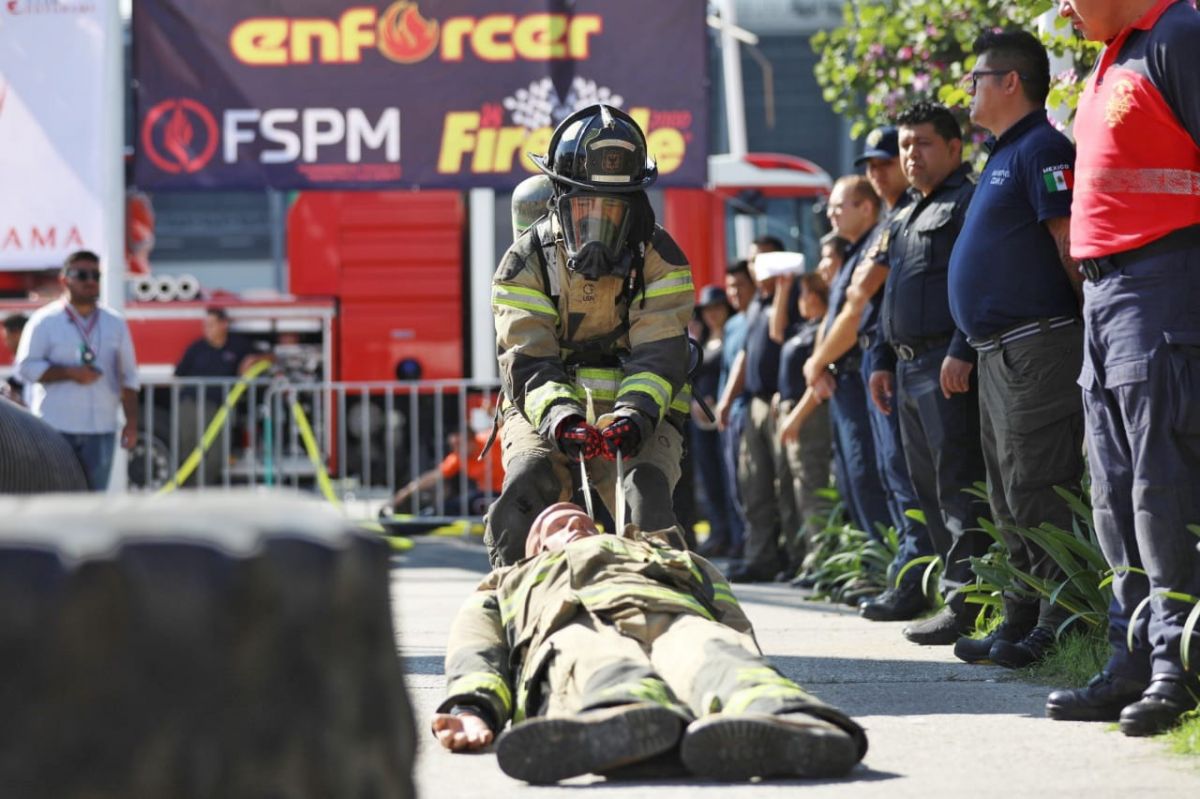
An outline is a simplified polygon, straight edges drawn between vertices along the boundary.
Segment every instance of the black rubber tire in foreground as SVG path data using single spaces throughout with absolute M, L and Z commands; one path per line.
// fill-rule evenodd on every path
M 383 540 L 351 530 L 325 505 L 291 496 L 252 494 L 209 496 L 157 500 L 79 495 L 0 500 L 0 708 L 0 784 L 6 797 L 161 799 L 219 798 L 378 799 L 413 796 L 412 767 L 416 744 L 411 707 L 404 692 L 389 602 L 389 551 Z
M 86 491 L 88 487 L 85 473 L 74 452 L 58 431 L 20 407 L 4 399 L 0 399 L 0 494 L 22 494 L 61 491 Z

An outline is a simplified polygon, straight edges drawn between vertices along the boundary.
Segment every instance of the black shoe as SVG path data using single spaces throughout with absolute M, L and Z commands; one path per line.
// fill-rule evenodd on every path
M 991 634 L 982 638 L 961 637 L 955 642 L 954 653 L 960 660 L 969 663 L 979 663 L 988 661 L 993 645 L 1000 641 L 1014 643 L 1021 640 L 1029 631 L 1029 626 L 1011 624 L 1006 620 L 999 625 Z
M 904 636 L 911 642 L 923 645 L 952 645 L 972 628 L 973 613 L 966 610 L 964 605 L 947 604 L 936 614 L 928 618 L 905 627 L 903 631 Z
M 1085 688 L 1053 691 L 1048 697 L 1046 707 L 1047 717 L 1058 720 L 1083 721 L 1118 721 L 1123 709 L 1139 700 L 1146 686 L 1144 682 L 1116 676 L 1105 670 L 1093 677 Z
M 1125 707 L 1119 715 L 1121 732 L 1128 736 L 1145 736 L 1156 735 L 1174 727 L 1184 713 L 1197 708 L 1200 695 L 1194 684 L 1190 688 L 1181 676 L 1160 674 L 1153 676 L 1141 699 Z
M 681 757 L 686 767 L 696 776 L 723 781 L 741 781 L 759 777 L 835 777 L 845 775 L 860 760 L 859 747 L 849 733 L 831 723 L 806 714 L 792 713 L 782 716 L 742 714 L 715 714 L 689 724 L 681 746 Z
M 497 740 L 497 757 L 499 766 L 508 776 L 534 784 L 547 784 L 585 774 L 609 771 L 648 759 L 671 749 L 679 740 L 685 720 L 677 712 L 658 704 L 641 703 L 586 711 L 571 717 L 533 718 L 514 726 Z
M 1056 637 L 1050 629 L 1038 626 L 1017 642 L 997 640 L 989 651 L 990 660 L 1000 666 L 1011 669 L 1022 668 L 1043 661 L 1056 642 Z
M 874 621 L 905 621 L 913 619 L 929 609 L 929 603 L 918 585 L 908 585 L 898 588 L 889 588 L 878 596 L 859 605 L 859 612 L 862 617 Z

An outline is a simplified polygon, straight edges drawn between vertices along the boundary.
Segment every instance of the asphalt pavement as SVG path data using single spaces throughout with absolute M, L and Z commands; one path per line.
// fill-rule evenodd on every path
M 834 781 L 795 780 L 733 785 L 678 779 L 614 783 L 589 775 L 551 787 L 528 787 L 507 777 L 499 770 L 492 752 L 459 756 L 443 751 L 428 732 L 428 720 L 444 692 L 443 664 L 448 627 L 459 606 L 489 568 L 479 539 L 418 538 L 412 551 L 397 557 L 392 582 L 398 641 L 420 730 L 417 781 L 419 797 L 488 799 L 528 791 L 541 795 L 577 796 L 581 787 L 593 788 L 599 795 L 664 799 L 695 796 L 699 790 L 715 797 L 804 793 L 808 797 L 1023 799 L 1027 797 L 1200 797 L 1200 761 L 1172 754 L 1159 739 L 1128 739 L 1109 724 L 1057 722 L 1044 718 L 1044 699 L 1050 687 L 1018 681 L 1000 667 L 967 665 L 956 660 L 948 647 L 921 647 L 909 643 L 901 636 L 902 623 L 873 623 L 860 619 L 852 609 L 803 600 L 795 590 L 781 585 L 734 586 L 765 653 L 781 671 L 821 698 L 845 710 L 866 728 L 871 746 L 865 759 L 847 778 Z

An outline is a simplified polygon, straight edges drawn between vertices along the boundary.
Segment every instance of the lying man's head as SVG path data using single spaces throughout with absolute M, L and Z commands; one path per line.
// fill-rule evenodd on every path
M 526 543 L 526 558 L 547 551 L 558 551 L 574 540 L 599 534 L 599 530 L 583 508 L 575 504 L 567 502 L 559 502 L 549 506 L 536 517 L 530 528 Z

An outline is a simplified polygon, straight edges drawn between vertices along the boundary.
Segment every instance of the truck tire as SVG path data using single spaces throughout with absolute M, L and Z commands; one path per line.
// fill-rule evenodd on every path
M 0 659 L 7 674 L 0 687 L 0 782 L 6 796 L 105 799 L 217 798 L 380 799 L 414 796 L 412 770 L 416 744 L 412 711 L 403 687 L 390 606 L 390 555 L 383 540 L 353 530 L 325 505 L 293 495 L 248 493 L 225 495 L 102 498 L 85 495 L 0 500 Z
M 86 491 L 88 487 L 86 475 L 74 451 L 59 432 L 14 403 L 0 399 L 0 494 L 20 494 L 73 491 Z

